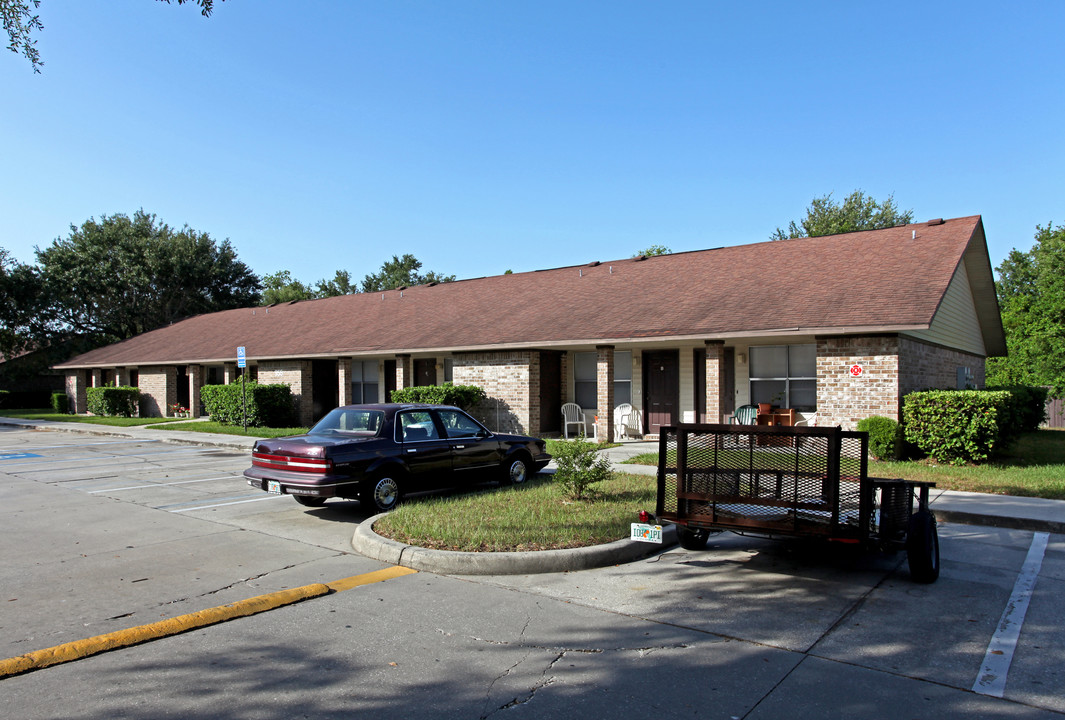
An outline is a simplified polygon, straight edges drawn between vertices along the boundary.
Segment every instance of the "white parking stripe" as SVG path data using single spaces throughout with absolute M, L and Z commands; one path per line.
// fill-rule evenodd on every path
M 242 476 L 234 475 L 227 475 L 218 477 L 190 480 L 176 481 L 164 483 L 154 483 L 142 485 L 112 488 L 87 491 L 89 494 L 139 489 L 161 487 L 173 485 L 187 484 L 211 481 L 231 479 L 243 479 Z
M 1037 532 L 1033 536 L 1031 545 L 1011 595 L 987 650 L 981 671 L 972 689 L 973 692 L 1001 698 L 1004 694 L 1007 677 L 1032 594 L 1039 574 L 1049 537 L 1049 533 Z
M 62 449 L 86 447 L 117 444 L 142 444 L 157 443 L 161 442 L 160 440 L 148 439 L 130 439 L 126 440 L 105 441 L 90 443 L 81 443 L 65 445 L 41 446 L 22 450 L 22 452 L 34 452 L 39 450 L 56 449 Z
M 287 497 L 284 495 L 265 495 L 267 496 L 250 499 L 200 506 L 171 510 L 170 512 L 176 513 L 232 505 L 276 499 Z

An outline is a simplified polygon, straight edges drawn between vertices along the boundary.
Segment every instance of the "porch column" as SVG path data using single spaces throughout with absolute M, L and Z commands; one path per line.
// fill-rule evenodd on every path
M 412 373 L 412 364 L 411 355 L 407 354 L 398 354 L 396 357 L 396 390 L 400 390 L 405 388 L 410 387 L 414 384 L 414 379 Z
M 596 438 L 598 442 L 604 443 L 614 442 L 614 377 L 615 373 L 614 358 L 614 346 L 610 345 L 596 346 L 597 358 L 597 399 Z
M 93 369 L 91 372 L 91 387 L 104 387 L 104 372 L 100 369 Z
M 128 368 L 120 367 L 115 370 L 114 379 L 115 385 L 124 387 L 129 385 L 128 377 L 129 379 Z
M 725 373 L 724 342 L 716 340 L 705 341 L 706 351 L 705 384 L 707 423 L 723 423 L 722 410 L 726 405 L 726 401 L 723 395 L 725 388 Z
M 352 403 L 351 392 L 351 370 L 352 362 L 351 358 L 339 358 L 337 363 L 338 399 L 338 406 L 348 405 Z
M 197 418 L 201 416 L 200 409 L 200 393 L 203 383 L 203 366 L 199 365 L 189 365 L 187 369 L 189 388 L 189 410 L 191 418 Z
M 223 384 L 228 385 L 237 382 L 239 378 L 238 369 L 235 363 L 224 363 L 223 368 Z

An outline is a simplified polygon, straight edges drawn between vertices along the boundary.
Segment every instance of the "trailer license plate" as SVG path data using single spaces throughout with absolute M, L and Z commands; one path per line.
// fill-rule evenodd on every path
M 631 523 L 631 532 L 630 539 L 638 541 L 660 544 L 663 542 L 662 537 L 662 525 L 651 525 L 643 523 Z
M 267 492 L 274 494 L 282 494 L 281 486 L 279 481 L 267 480 Z

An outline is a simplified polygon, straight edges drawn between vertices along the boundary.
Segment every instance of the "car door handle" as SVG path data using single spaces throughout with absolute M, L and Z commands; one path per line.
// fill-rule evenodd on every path
M 454 448 L 457 449 L 463 449 L 467 446 L 463 445 L 455 445 Z

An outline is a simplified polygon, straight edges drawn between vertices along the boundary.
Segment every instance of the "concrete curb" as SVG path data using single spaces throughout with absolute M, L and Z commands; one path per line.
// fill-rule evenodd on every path
M 359 553 L 376 560 L 417 570 L 452 575 L 501 575 L 534 574 L 576 571 L 625 563 L 651 556 L 677 543 L 675 526 L 663 526 L 663 544 L 644 543 L 625 539 L 602 545 L 578 548 L 529 552 L 466 552 L 434 550 L 408 545 L 385 538 L 374 532 L 373 524 L 385 515 L 381 514 L 367 519 L 358 526 L 352 538 L 352 546 Z
M 333 592 L 328 585 L 316 583 L 300 587 L 267 594 L 149 624 L 126 629 L 71 642 L 0 661 L 0 678 L 23 673 L 57 664 L 68 662 L 111 650 L 129 646 L 246 616 L 256 614 Z

